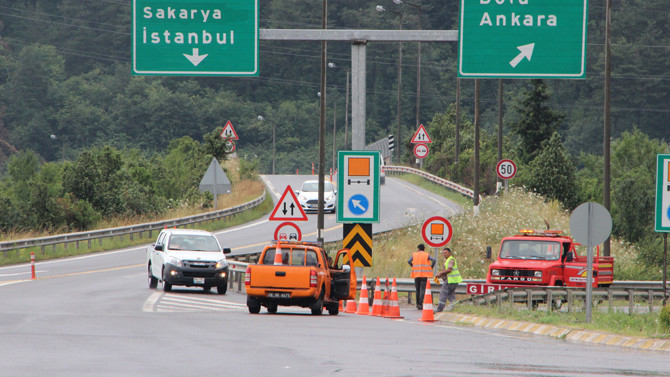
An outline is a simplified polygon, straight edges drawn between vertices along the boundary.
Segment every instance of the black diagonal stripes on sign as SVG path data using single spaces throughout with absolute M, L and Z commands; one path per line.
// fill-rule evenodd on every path
M 372 267 L 372 240 L 371 236 L 372 232 L 372 224 L 364 223 L 360 224 L 343 224 L 343 246 L 351 251 L 353 260 L 353 267 Z

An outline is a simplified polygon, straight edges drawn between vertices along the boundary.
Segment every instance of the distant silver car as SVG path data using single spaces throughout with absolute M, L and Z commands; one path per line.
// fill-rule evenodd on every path
M 303 183 L 299 191 L 296 191 L 299 203 L 305 212 L 314 212 L 318 211 L 318 180 L 308 180 Z M 329 181 L 324 181 L 324 212 L 328 212 L 335 213 L 336 209 L 337 195 L 337 190 L 335 185 Z

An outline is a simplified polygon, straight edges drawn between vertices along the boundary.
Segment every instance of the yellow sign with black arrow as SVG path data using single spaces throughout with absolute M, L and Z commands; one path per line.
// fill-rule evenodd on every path
M 353 267 L 372 267 L 372 224 L 368 223 L 345 223 L 343 226 L 343 247 L 349 249 L 351 252 L 353 260 Z

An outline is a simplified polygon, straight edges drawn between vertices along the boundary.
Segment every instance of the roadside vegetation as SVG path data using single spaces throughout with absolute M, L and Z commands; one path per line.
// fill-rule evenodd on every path
M 155 240 L 157 233 L 150 235 L 148 231 L 141 234 L 134 234 L 132 238 L 128 236 L 102 239 L 101 243 L 94 241 L 89 244 L 85 242 L 76 243 L 70 243 L 67 248 L 62 244 L 46 247 L 43 253 L 39 247 L 13 250 L 0 254 L 0 265 L 8 265 L 28 262 L 30 258 L 30 252 L 34 252 L 38 260 L 52 259 L 98 252 L 151 243 Z M 218 210 L 233 207 L 257 198 L 262 195 L 265 188 L 255 172 L 250 173 L 244 163 L 237 159 L 228 159 L 221 164 L 231 183 L 231 193 L 226 195 L 220 195 L 218 199 Z M 190 206 L 185 204 L 171 207 L 152 215 L 124 216 L 109 217 L 99 221 L 93 229 L 105 229 L 178 218 L 215 210 L 210 203 L 213 199 L 211 194 L 207 193 L 203 195 L 205 205 Z M 273 207 L 271 196 L 267 195 L 265 201 L 259 206 L 230 218 L 196 224 L 197 228 L 214 231 L 242 224 L 259 218 L 271 211 Z M 19 231 L 8 232 L 2 235 L 2 240 L 12 240 L 42 237 L 63 233 L 45 230 L 40 232 L 32 231 L 19 232 Z
M 518 233 L 520 229 L 546 230 L 545 219 L 554 230 L 561 230 L 569 235 L 569 212 L 556 200 L 548 200 L 521 187 L 514 187 L 499 196 L 487 196 L 480 205 L 480 215 L 474 216 L 471 201 L 465 201 L 463 212 L 450 219 L 453 229 L 453 237 L 449 244 L 459 265 L 459 269 L 464 279 L 485 279 L 489 264 L 493 261 L 501 238 Z M 455 307 L 455 312 L 495 318 L 502 318 L 601 331 L 630 336 L 670 338 L 670 323 L 666 323 L 657 312 L 644 314 L 608 313 L 593 309 L 591 323 L 586 325 L 583 311 L 569 312 L 548 312 L 545 305 L 540 305 L 540 310 L 528 311 L 524 305 L 508 306 L 474 306 L 466 301 L 469 296 L 463 295 L 458 298 L 463 302 Z M 364 269 L 367 277 L 398 277 L 409 278 L 411 273 L 407 260 L 418 244 L 423 242 L 421 234 L 421 224 L 416 224 L 374 237 L 373 267 Z M 637 246 L 614 238 L 611 242 L 611 254 L 615 259 L 615 280 L 662 280 L 662 265 L 651 265 Z M 486 246 L 493 247 L 494 257 L 490 260 L 485 257 Z M 444 260 L 439 256 L 437 269 L 442 269 Z M 417 177 L 407 175 L 400 178 L 414 181 Z M 425 187 L 436 185 L 421 178 Z M 439 290 L 439 286 L 433 285 L 433 291 Z

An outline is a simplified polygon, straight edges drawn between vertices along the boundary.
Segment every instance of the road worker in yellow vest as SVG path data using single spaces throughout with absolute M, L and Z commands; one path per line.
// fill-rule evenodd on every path
M 408 263 L 412 268 L 411 278 L 414 278 L 416 293 L 416 307 L 419 311 L 423 309 L 423 301 L 426 287 L 427 279 L 433 277 L 433 267 L 435 266 L 436 260 L 429 253 L 425 252 L 425 247 L 423 244 L 419 244 L 416 250 L 409 259 Z
M 450 248 L 446 247 L 440 252 L 445 259 L 445 270 L 437 274 L 435 278 L 440 278 L 444 281 L 440 291 L 438 307 L 436 308 L 435 312 L 440 312 L 444 310 L 448 300 L 450 305 L 447 307 L 447 311 L 452 310 L 456 299 L 455 291 L 458 286 L 463 280 L 458 269 L 457 262 L 453 256 Z

